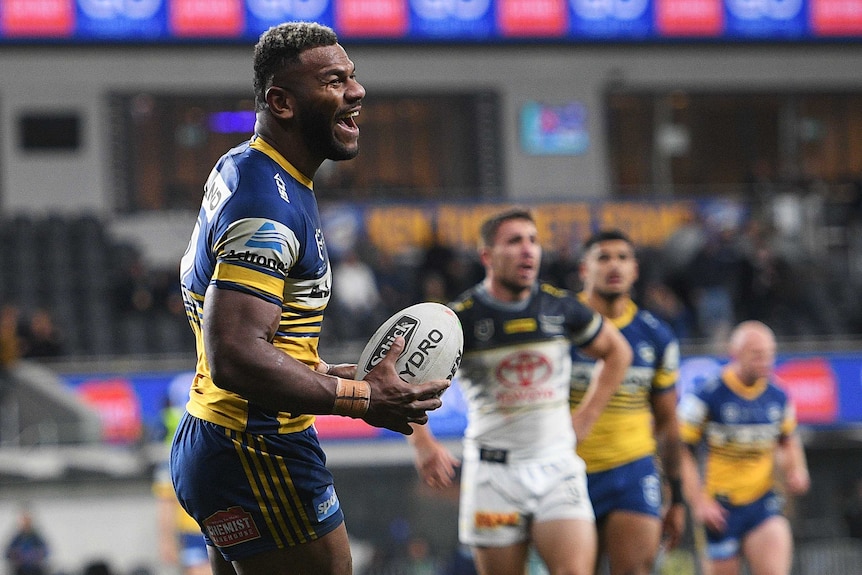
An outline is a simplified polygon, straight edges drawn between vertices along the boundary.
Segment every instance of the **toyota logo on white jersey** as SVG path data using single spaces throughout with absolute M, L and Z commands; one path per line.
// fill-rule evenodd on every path
M 551 378 L 554 370 L 552 363 L 548 357 L 540 353 L 531 351 L 521 351 L 512 354 L 503 359 L 498 366 L 495 374 L 499 382 L 506 387 L 519 388 L 542 385 Z

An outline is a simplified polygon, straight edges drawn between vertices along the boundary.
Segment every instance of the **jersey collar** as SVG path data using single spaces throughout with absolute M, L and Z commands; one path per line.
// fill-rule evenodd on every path
M 760 378 L 751 386 L 746 386 L 730 368 L 725 368 L 722 373 L 722 378 L 731 391 L 744 398 L 750 400 L 757 398 L 766 389 L 768 382 L 767 378 Z
M 626 302 L 625 309 L 621 315 L 615 318 L 608 318 L 615 327 L 622 329 L 630 324 L 634 319 L 637 313 L 638 309 L 637 305 L 631 300 Z M 577 294 L 580 301 L 588 307 L 590 307 L 588 298 L 585 292 L 582 291 Z
M 263 153 L 268 156 L 277 163 L 295 179 L 313 191 L 313 181 L 304 175 L 289 162 L 271 145 L 258 135 L 255 135 L 250 142 L 250 147 Z

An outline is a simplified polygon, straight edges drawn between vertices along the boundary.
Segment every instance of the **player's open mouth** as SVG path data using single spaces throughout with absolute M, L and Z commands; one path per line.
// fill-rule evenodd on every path
M 347 128 L 351 130 L 357 130 L 358 127 L 354 119 L 360 114 L 359 110 L 354 110 L 338 118 L 337 123 L 342 125 Z

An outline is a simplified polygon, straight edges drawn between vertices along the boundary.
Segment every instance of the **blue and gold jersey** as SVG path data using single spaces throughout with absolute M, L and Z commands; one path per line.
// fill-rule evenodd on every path
M 571 293 L 546 284 L 536 287 L 527 300 L 508 303 L 495 300 L 481 283 L 450 305 L 461 321 L 464 333 L 464 352 L 457 378 L 469 407 L 468 426 L 465 432 L 466 445 L 508 450 L 513 458 L 534 458 L 573 450 L 575 440 L 567 402 L 570 374 L 570 348 L 573 344 L 582 346 L 591 343 L 602 327 L 602 317 L 581 304 Z
M 631 301 L 625 311 L 620 317 L 611 320 L 628 341 L 633 351 L 633 360 L 620 387 L 613 396 L 587 437 L 578 440 L 578 454 L 586 461 L 588 473 L 605 471 L 656 453 L 651 402 L 652 395 L 674 391 L 679 369 L 679 344 L 670 327 L 647 311 L 640 309 Z M 572 348 L 573 368 L 570 395 L 570 405 L 573 410 L 581 403 L 589 385 L 595 361 Z M 582 301 L 586 299 L 584 294 L 580 294 Z
M 779 441 L 793 432 L 797 424 L 794 406 L 785 392 L 764 378 L 749 387 L 744 385 L 731 370 L 725 369 L 719 377 L 684 395 L 678 409 L 682 441 L 693 446 L 705 441 L 707 452 L 705 471 L 705 488 L 710 495 L 728 500 L 732 505 L 746 505 L 758 499 L 773 487 L 774 452 Z
M 231 150 L 218 161 L 206 182 L 201 210 L 188 247 L 182 260 L 180 274 L 186 312 L 197 342 L 197 365 L 187 409 L 194 416 L 234 430 L 258 433 L 288 433 L 308 428 L 315 419 L 309 415 L 292 415 L 249 404 L 245 399 L 213 384 L 204 347 L 201 328 L 207 288 L 212 285 L 222 289 L 236 290 L 258 297 L 281 307 L 281 319 L 272 342 L 274 346 L 311 367 L 317 365 L 319 335 L 324 311 L 329 299 L 331 280 L 330 268 L 312 183 L 259 136 Z

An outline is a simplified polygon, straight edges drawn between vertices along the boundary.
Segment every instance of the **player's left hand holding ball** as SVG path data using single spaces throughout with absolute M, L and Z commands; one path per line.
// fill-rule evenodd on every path
M 443 404 L 440 395 L 452 384 L 448 379 L 432 380 L 418 384 L 405 382 L 399 375 L 394 365 L 405 345 L 404 337 L 398 336 L 393 342 L 389 352 L 363 379 L 371 385 L 371 395 L 368 409 L 362 419 L 373 426 L 382 427 L 408 435 L 413 434 L 409 423 L 425 424 L 428 419 L 427 411 L 435 410 Z
M 356 375 L 357 364 L 344 363 L 340 364 L 329 364 L 321 359 L 315 369 L 317 372 L 337 377 L 349 379 L 354 379 Z

